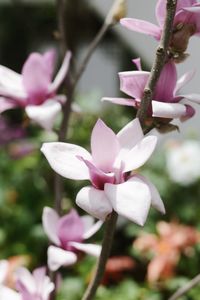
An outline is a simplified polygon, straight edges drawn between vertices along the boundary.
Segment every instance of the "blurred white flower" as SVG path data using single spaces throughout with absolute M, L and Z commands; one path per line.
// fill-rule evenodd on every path
M 186 186 L 192 184 L 200 178 L 200 143 L 197 141 L 191 140 L 183 142 L 175 142 L 171 143 L 168 149 L 166 156 L 166 160 L 167 168 L 170 178 L 175 182 L 181 185 Z

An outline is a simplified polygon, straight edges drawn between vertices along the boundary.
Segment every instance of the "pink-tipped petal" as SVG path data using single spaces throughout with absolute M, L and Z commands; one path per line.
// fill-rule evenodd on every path
M 54 100 L 49 99 L 49 100 L 40 105 L 28 105 L 25 109 L 26 113 L 31 120 L 38 124 L 43 128 L 49 131 L 50 130 L 52 130 L 56 117 L 57 117 L 61 110 L 61 104 Z
M 142 33 L 149 35 L 153 37 L 157 40 L 159 40 L 161 35 L 161 29 L 157 26 L 149 22 L 142 20 L 130 18 L 124 18 L 120 20 L 121 25 L 129 29 L 130 30 Z
M 184 85 L 188 83 L 194 76 L 195 72 L 195 70 L 194 70 L 187 72 L 182 76 L 179 78 L 176 84 L 175 90 L 174 91 L 174 95 L 176 95 L 183 86 L 184 88 Z
M 105 193 L 108 198 L 112 204 L 113 208 L 118 214 L 123 216 L 136 223 L 139 225 L 143 226 L 145 222 L 150 208 L 151 202 L 151 196 L 150 191 L 147 185 L 143 182 L 137 178 L 132 178 L 127 181 L 121 184 L 116 185 L 110 184 L 105 184 Z
M 141 60 L 140 58 L 135 58 L 137 59 L 133 59 L 132 61 L 135 65 L 139 71 L 142 71 Z
M 140 167 L 149 159 L 153 152 L 156 146 L 157 142 L 157 137 L 155 136 L 145 136 L 142 141 L 138 142 L 124 157 L 123 155 L 124 171 L 124 172 L 128 172 L 134 170 L 135 170 Z
M 126 150 L 131 150 L 137 143 L 143 139 L 144 136 L 138 117 L 130 122 L 118 132 L 117 137 L 119 141 L 121 149 Z
M 58 237 L 57 229 L 59 218 L 59 217 L 56 211 L 53 209 L 49 207 L 44 207 L 43 212 L 42 218 L 43 228 L 45 232 L 48 237 L 54 244 L 59 246 L 60 245 L 60 241 Z
M 51 271 L 55 271 L 59 269 L 62 266 L 69 266 L 77 262 L 77 256 L 72 252 L 64 250 L 60 248 L 54 246 L 50 246 L 48 249 L 48 264 L 49 268 Z
M 108 172 L 112 171 L 112 167 L 115 159 L 119 151 L 119 143 L 117 138 L 115 134 L 103 121 L 99 119 L 96 123 L 93 129 L 91 137 L 91 148 L 93 161 L 95 165 L 103 171 Z
M 119 73 L 120 83 L 120 90 L 130 96 L 136 99 L 141 99 L 143 95 L 144 89 L 146 85 L 147 81 L 149 77 L 149 72 L 141 71 L 128 71 L 126 72 L 121 72 Z
M 82 251 L 90 255 L 97 257 L 99 257 L 101 251 L 101 247 L 100 245 L 90 244 L 86 244 L 74 242 L 71 242 L 70 245 L 76 249 L 80 251 Z
M 57 74 L 53 82 L 52 83 L 49 88 L 49 92 L 55 92 L 59 87 L 65 78 L 66 75 L 68 71 L 71 58 L 71 53 L 72 52 L 68 51 L 65 56 L 62 64 L 60 69 Z
M 129 106 L 131 106 L 135 107 L 137 104 L 136 100 L 135 99 L 119 98 L 115 98 L 105 97 L 100 100 L 102 101 L 106 101 L 110 102 L 114 104 Z
M 147 184 L 150 190 L 151 194 L 151 203 L 153 207 L 162 213 L 165 214 L 165 208 L 163 202 L 157 189 L 153 183 L 151 182 L 145 177 L 141 175 L 136 175 L 136 177 L 137 177 Z
M 83 148 L 79 146 L 71 144 L 55 142 L 56 143 L 44 143 L 41 149 L 41 150 L 44 154 L 53 170 L 62 176 L 66 178 L 72 179 L 79 180 L 89 179 L 90 177 L 88 168 L 83 161 L 82 161 L 76 156 L 81 156 L 85 158 L 86 159 L 91 160 L 91 156 L 89 152 Z
M 94 224 L 94 218 L 93 218 L 90 216 L 85 216 L 81 217 L 81 218 L 84 225 L 84 230 L 83 239 L 87 239 L 94 235 L 100 228 L 102 226 L 103 222 L 100 220 Z
M 76 204 L 88 213 L 94 217 L 100 219 L 104 221 L 107 215 L 111 213 L 112 211 L 112 207 L 104 192 L 104 191 L 96 189 L 90 186 L 89 186 L 82 188 L 79 192 L 76 197 Z
M 28 58 L 25 63 L 22 70 L 22 74 L 24 87 L 29 96 L 32 105 L 33 104 L 37 104 L 46 96 L 51 79 L 49 74 L 49 70 L 47 65 L 45 63 L 45 59 L 44 61 L 43 56 L 37 53 L 32 53 Z
M 192 106 L 188 105 L 185 105 L 186 109 L 186 112 L 184 116 L 181 116 L 180 121 L 182 122 L 186 121 L 192 117 L 194 116 L 196 111 L 195 110 Z
M 172 119 L 175 118 L 179 118 L 184 115 L 185 115 L 186 111 L 186 109 L 185 105 L 178 103 L 169 103 L 154 101 L 153 99 L 152 104 L 152 112 L 153 110 L 152 116 L 155 117 L 168 118 Z

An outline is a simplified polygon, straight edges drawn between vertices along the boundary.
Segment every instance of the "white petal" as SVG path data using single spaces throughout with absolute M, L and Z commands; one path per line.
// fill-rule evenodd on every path
M 190 100 L 190 101 L 195 103 L 200 104 L 200 94 L 190 93 L 192 94 L 188 94 L 182 95 L 180 96 L 186 99 L 186 100 Z
M 21 267 L 17 269 L 16 272 L 15 271 L 17 281 L 21 284 L 31 293 L 35 293 L 36 291 L 36 287 L 34 279 L 32 275 L 28 270 L 29 269 L 23 268 L 25 267 Z
M 81 219 L 83 221 L 84 227 L 84 231 L 83 238 L 86 239 L 90 238 L 93 235 L 99 230 L 103 223 L 102 221 L 99 221 L 94 224 L 94 218 L 90 216 L 82 216 Z
M 153 183 L 151 182 L 145 177 L 141 175 L 137 175 L 135 176 L 141 179 L 146 183 L 147 183 L 148 186 L 150 190 L 151 194 L 151 203 L 153 207 L 162 213 L 165 214 L 165 208 L 163 202 L 157 189 Z
M 36 106 L 34 105 L 28 105 L 25 109 L 26 112 L 29 118 L 33 120 L 33 121 L 37 123 L 42 127 L 47 130 L 51 130 L 53 126 L 55 120 L 58 114 L 60 113 L 61 109 L 61 104 L 58 102 L 52 99 L 53 100 L 48 100 L 41 105 Z
M 175 91 L 174 89 L 174 94 L 177 94 L 178 91 L 193 78 L 195 74 L 195 70 L 194 70 L 187 72 L 179 78 L 176 84 Z
M 152 103 L 153 117 L 170 118 L 178 118 L 185 115 L 186 113 L 186 109 L 185 105 L 178 103 L 169 103 L 154 101 L 153 99 Z
M 145 222 L 150 208 L 151 202 L 151 196 L 150 191 L 147 184 L 136 178 L 132 178 L 126 182 L 117 185 L 109 184 L 105 184 L 105 193 L 109 199 L 112 204 L 113 208 L 118 214 L 123 216 L 136 223 L 139 225 L 143 226 Z
M 48 249 L 48 265 L 51 271 L 55 271 L 59 269 L 62 266 L 68 266 L 73 264 L 76 263 L 77 259 L 77 256 L 72 252 L 64 250 L 60 248 L 54 246 L 50 246 Z
M 79 146 L 71 144 L 58 142 L 54 142 L 50 143 L 44 143 L 41 149 L 41 150 L 44 154 L 53 170 L 65 178 L 81 180 L 90 178 L 88 169 L 84 162 L 80 160 L 77 156 L 80 156 L 87 160 L 91 161 L 91 156 L 89 152 L 83 148 Z
M 9 288 L 4 286 L 0 286 L 0 299 L 3 300 L 23 300 L 20 294 L 13 290 Z
M 127 172 L 133 170 L 134 170 L 140 167 L 149 159 L 153 152 L 156 146 L 157 141 L 157 137 L 155 136 L 146 136 L 148 137 L 144 137 L 142 141 L 136 144 L 136 146 L 131 149 L 123 158 L 124 166 L 124 171 Z
M 69 244 L 78 250 L 82 251 L 90 255 L 97 257 L 100 255 L 101 251 L 101 246 L 99 245 L 91 244 L 87 244 L 74 242 L 70 242 Z
M 82 188 L 77 195 L 76 200 L 76 204 L 88 213 L 97 218 L 103 220 L 105 220 L 106 216 L 112 212 L 112 207 L 110 203 L 105 195 L 104 191 L 100 190 L 98 190 L 90 186 L 89 186 Z
M 50 240 L 55 244 L 59 246 L 60 245 L 60 241 L 57 234 L 57 226 L 59 219 L 59 217 L 56 211 L 53 209 L 49 207 L 45 207 L 43 210 L 42 221 L 44 230 Z
M 0 284 L 3 283 L 6 278 L 8 271 L 9 268 L 9 264 L 7 260 L 1 260 L 0 263 Z

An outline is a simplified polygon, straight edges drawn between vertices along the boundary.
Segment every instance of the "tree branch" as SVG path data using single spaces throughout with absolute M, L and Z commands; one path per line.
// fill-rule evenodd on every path
M 199 274 L 195 277 L 184 286 L 178 289 L 169 299 L 170 300 L 175 300 L 179 298 L 185 294 L 194 287 L 199 284 L 200 284 L 200 274 Z
M 166 9 L 167 11 L 164 26 L 164 28 L 162 32 L 161 40 L 156 52 L 156 57 L 154 63 L 152 67 L 148 81 L 144 90 L 143 98 L 142 99 L 140 108 L 137 113 L 137 116 L 142 124 L 143 124 L 147 114 L 149 108 L 151 104 L 152 99 L 155 88 L 161 72 L 163 68 L 166 61 L 171 36 L 173 27 L 173 22 L 175 14 L 177 2 L 177 0 L 167 0 L 167 4 Z
M 105 228 L 103 241 L 102 246 L 102 250 L 99 258 L 94 276 L 87 289 L 82 299 L 83 300 L 92 300 L 96 293 L 98 287 L 102 280 L 105 270 L 107 260 L 110 254 L 110 252 L 112 244 L 117 220 L 118 216 L 116 212 L 114 210 L 108 217 L 106 221 L 105 222 Z

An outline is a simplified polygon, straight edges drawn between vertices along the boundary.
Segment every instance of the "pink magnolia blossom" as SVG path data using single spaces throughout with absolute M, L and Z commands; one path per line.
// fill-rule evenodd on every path
M 200 35 L 200 3 L 195 0 L 177 0 L 177 6 L 174 20 L 174 24 L 173 33 L 170 46 L 171 46 L 172 50 L 179 52 L 183 52 L 186 50 L 189 38 L 193 35 Z M 149 22 L 143 20 L 128 18 L 124 18 L 120 21 L 122 25 L 131 30 L 149 35 L 153 37 L 157 40 L 160 40 L 162 32 L 164 26 L 164 22 L 166 13 L 166 0 L 158 0 L 155 11 L 157 21 L 158 25 L 153 24 Z
M 42 55 L 38 53 L 32 53 L 25 62 L 23 66 L 21 75 L 11 70 L 4 66 L 0 65 L 0 113 L 13 108 L 19 107 L 24 108 L 28 117 L 46 129 L 50 130 L 56 117 L 61 109 L 61 103 L 66 100 L 64 95 L 56 95 L 57 90 L 64 79 L 68 70 L 69 62 L 71 57 L 71 53 L 67 52 L 61 67 L 53 81 L 52 80 L 53 73 L 55 66 L 55 51 L 48 51 Z
M 94 220 L 92 217 L 88 216 L 79 217 L 79 216 L 75 210 L 71 210 L 68 214 L 62 217 L 59 217 L 55 210 L 46 206 L 43 211 L 43 227 L 45 232 L 49 238 L 56 246 L 51 245 L 48 249 L 48 264 L 49 268 L 53 271 L 57 270 L 60 266 L 67 266 L 75 263 L 77 259 L 76 251 L 79 250 L 94 256 L 99 256 L 101 249 L 102 248 L 98 245 L 83 243 L 84 240 L 90 237 L 99 229 L 102 224 L 101 220 L 94 224 Z
M 193 94 L 179 94 L 180 89 L 188 82 L 191 80 L 194 75 L 194 71 L 187 72 L 181 77 L 177 80 L 177 74 L 176 67 L 172 60 L 169 60 L 165 65 L 158 80 L 155 91 L 153 95 L 152 108 L 150 107 L 148 112 L 150 116 L 156 117 L 173 119 L 174 118 L 179 118 L 183 121 L 186 120 L 194 115 L 195 111 L 193 107 L 187 104 L 186 100 L 196 103 L 200 104 L 200 95 L 192 93 Z M 140 107 L 141 100 L 143 95 L 144 89 L 148 80 L 150 73 L 146 71 L 141 71 L 140 61 L 137 59 L 135 62 L 139 69 L 138 71 L 134 71 L 122 72 L 119 73 L 120 83 L 120 90 L 132 98 L 108 98 L 108 97 L 101 99 L 104 101 L 109 101 L 116 104 L 130 106 L 137 108 Z
M 18 291 L 18 292 L 4 286 L 0 286 L 0 299 L 3 300 L 49 300 L 50 293 L 54 290 L 54 285 L 50 280 L 48 276 L 46 276 L 46 272 L 45 268 L 39 268 L 34 270 L 32 274 L 25 268 L 22 267 L 17 270 L 16 275 L 16 287 Z
M 41 150 L 43 152 L 51 166 L 57 173 L 64 177 L 77 180 L 90 180 L 92 184 L 81 189 L 77 195 L 76 202 L 80 207 L 93 216 L 103 220 L 114 210 L 119 214 L 141 225 L 145 223 L 151 203 L 160 211 L 164 213 L 164 207 L 157 190 L 148 180 L 141 176 L 137 175 L 135 170 L 130 176 L 130 172 L 139 168 L 148 160 L 154 150 L 157 140 L 155 136 L 144 137 L 138 118 L 128 124 L 116 135 L 103 121 L 99 119 L 93 129 L 91 137 L 91 154 L 83 148 L 74 144 L 62 143 L 44 143 Z

